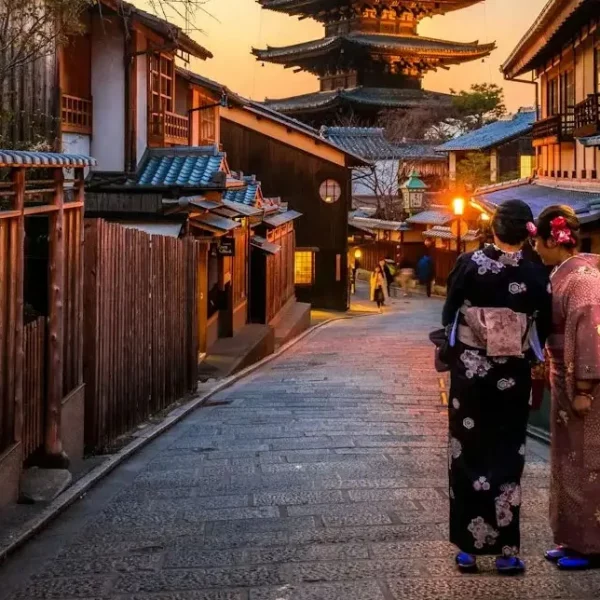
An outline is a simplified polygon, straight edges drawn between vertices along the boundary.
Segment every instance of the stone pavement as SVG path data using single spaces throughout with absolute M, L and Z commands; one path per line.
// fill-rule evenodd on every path
M 551 540 L 546 520 L 548 466 L 531 443 L 524 493 L 524 550 L 529 570 L 525 577 L 506 579 L 494 575 L 488 562 L 480 575 L 458 576 L 453 566 L 453 548 L 447 543 L 446 416 L 426 334 L 437 324 L 441 302 L 419 298 L 400 303 L 386 315 L 341 320 L 321 329 L 260 370 L 221 394 L 115 471 L 0 569 L 0 600 L 82 599 L 89 600 L 422 600 L 592 599 L 600 595 L 600 574 L 560 574 L 540 556 Z

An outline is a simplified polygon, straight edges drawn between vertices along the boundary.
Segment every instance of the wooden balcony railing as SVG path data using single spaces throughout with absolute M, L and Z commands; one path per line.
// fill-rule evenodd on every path
M 92 100 L 63 94 L 61 104 L 61 114 L 62 128 L 63 132 L 71 133 L 88 134 L 92 134 Z
M 189 141 L 189 118 L 175 113 L 164 111 L 161 113 L 150 113 L 149 132 L 150 143 L 162 146 L 171 144 L 174 145 L 188 145 Z
M 549 140 L 553 143 L 565 142 L 573 140 L 573 134 L 575 119 L 574 110 L 570 109 L 567 113 L 554 115 L 538 121 L 533 125 L 533 137 L 534 141 Z
M 596 134 L 600 132 L 600 94 L 590 94 L 583 102 L 579 103 L 575 106 L 575 120 L 574 137 L 584 137 Z

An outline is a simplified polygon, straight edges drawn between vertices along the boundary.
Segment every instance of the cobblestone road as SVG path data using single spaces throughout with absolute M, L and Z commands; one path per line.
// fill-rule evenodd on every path
M 212 400 L 212 405 L 198 411 L 118 469 L 0 570 L 0 598 L 15 600 L 66 599 L 107 600 L 422 600 L 589 599 L 600 596 L 600 577 L 596 574 L 560 574 L 540 557 L 550 539 L 547 523 L 547 466 L 530 445 L 524 496 L 524 546 L 529 572 L 522 578 L 502 579 L 493 574 L 490 562 L 478 576 L 459 576 L 452 565 L 453 549 L 447 544 L 446 419 L 426 333 L 437 324 L 441 302 L 421 298 L 398 302 L 396 312 L 342 321 L 320 330 L 260 371 Z

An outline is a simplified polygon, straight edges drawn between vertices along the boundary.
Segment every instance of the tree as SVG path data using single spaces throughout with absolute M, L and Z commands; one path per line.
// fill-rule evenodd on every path
M 413 140 L 424 140 L 441 143 L 447 140 L 449 136 L 445 128 L 444 121 L 448 111 L 441 108 L 431 107 L 420 107 L 409 110 L 391 110 L 383 112 L 379 117 L 378 125 L 385 129 L 386 138 L 393 143 L 401 143 Z
M 495 84 L 473 84 L 469 90 L 457 92 L 451 89 L 450 92 L 454 95 L 453 106 L 455 115 L 453 117 L 459 127 L 465 132 L 480 128 L 484 125 L 497 120 L 506 114 L 506 107 L 504 103 L 504 93 L 502 88 Z
M 458 183 L 468 190 L 473 190 L 490 182 L 490 157 L 482 152 L 469 152 L 464 159 L 458 162 L 457 167 L 457 179 Z
M 68 47 L 68 39 L 83 32 L 82 14 L 91 7 L 98 6 L 102 12 L 102 0 L 0 0 L 0 146 L 44 150 L 50 150 L 58 115 L 49 113 L 49 109 L 42 110 L 37 104 L 31 111 L 25 108 L 23 100 L 26 88 L 36 77 L 34 71 L 52 72 L 55 68 L 52 62 L 58 46 Z M 148 0 L 151 9 L 162 18 L 184 20 L 186 30 L 193 29 L 195 15 L 201 11 L 207 13 L 203 6 L 208 0 Z M 123 20 L 128 17 L 123 0 L 116 0 L 118 9 L 120 5 Z
M 375 217 L 387 220 L 400 220 L 403 212 L 402 201 L 399 192 L 399 177 L 398 173 L 399 165 L 398 160 L 378 160 L 369 166 L 353 170 L 352 180 L 353 184 L 353 195 L 374 197 L 376 204 L 376 210 Z

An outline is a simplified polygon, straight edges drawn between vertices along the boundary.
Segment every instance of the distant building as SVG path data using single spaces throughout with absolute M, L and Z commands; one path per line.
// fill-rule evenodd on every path
M 534 167 L 534 152 L 532 142 L 532 131 L 536 116 L 535 108 L 521 108 L 516 114 L 499 120 L 437 146 L 437 150 L 446 153 L 448 160 L 448 169 L 450 185 L 457 180 L 457 166 L 470 152 L 482 152 L 489 158 L 490 169 L 488 182 L 493 183 L 508 179 L 515 179 L 532 176 Z
M 423 141 L 398 144 L 392 144 L 385 137 L 384 128 L 340 127 L 321 127 L 321 136 L 348 151 L 370 161 L 370 165 L 354 171 L 353 180 L 353 208 L 376 207 L 383 201 L 391 203 L 396 210 L 391 210 L 399 216 L 402 212 L 402 204 L 400 187 L 415 170 L 431 192 L 439 191 L 447 180 L 447 159 L 444 153 L 436 152 L 433 144 Z
M 495 44 L 464 43 L 420 37 L 417 33 L 417 26 L 423 18 L 445 13 L 477 4 L 481 0 L 258 0 L 263 8 L 303 18 L 311 18 L 323 24 L 325 31 L 325 38 L 287 46 L 252 50 L 258 60 L 280 64 L 317 75 L 321 87 L 318 92 L 293 97 L 266 101 L 269 106 L 308 122 L 333 124 L 342 116 L 352 116 L 363 122 L 371 124 L 375 122 L 380 111 L 387 109 L 409 109 L 417 107 L 438 107 L 451 105 L 451 95 L 422 90 L 422 77 L 429 71 L 486 57 L 495 48 Z

